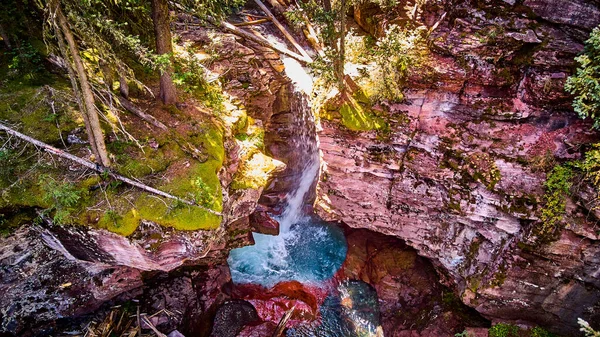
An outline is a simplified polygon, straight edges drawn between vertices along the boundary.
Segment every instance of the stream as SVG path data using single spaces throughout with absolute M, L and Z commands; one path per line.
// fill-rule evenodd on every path
M 310 77 L 296 61 L 287 58 L 284 62 L 287 76 L 293 80 L 295 91 L 290 99 L 292 112 L 299 141 L 290 145 L 291 150 L 301 152 L 303 165 L 299 179 L 295 179 L 292 191 L 287 194 L 282 214 L 274 217 L 280 223 L 280 233 L 276 236 L 253 233 L 254 245 L 232 250 L 228 258 L 228 263 L 234 285 L 255 284 L 270 289 L 280 282 L 297 281 L 305 285 L 322 289 L 326 296 L 319 305 L 319 316 L 314 321 L 302 322 L 287 329 L 287 336 L 320 336 L 324 337 L 345 336 L 383 336 L 379 323 L 379 311 L 377 294 L 371 286 L 361 281 L 351 280 L 339 281 L 332 279 L 346 259 L 347 245 L 343 230 L 335 225 L 324 222 L 315 214 L 305 211 L 306 207 L 311 201 L 319 174 L 320 163 L 318 139 L 314 128 L 315 123 L 308 98 L 312 85 Z

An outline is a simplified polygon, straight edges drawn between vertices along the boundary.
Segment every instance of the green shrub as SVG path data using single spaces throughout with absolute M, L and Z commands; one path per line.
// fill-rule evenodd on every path
M 600 143 L 598 144 L 594 144 L 592 148 L 585 153 L 585 159 L 582 161 L 577 163 L 577 167 L 582 170 L 588 180 L 589 179 L 592 183 L 596 187 L 600 186 Z
M 565 164 L 555 166 L 552 171 L 548 174 L 547 179 L 544 185 L 545 189 L 544 200 L 544 206 L 541 211 L 540 219 L 542 222 L 542 226 L 539 231 L 541 235 L 548 235 L 554 233 L 563 217 L 566 211 L 566 199 L 569 195 L 572 184 L 572 180 L 574 173 L 570 165 Z
M 9 77 L 23 79 L 27 82 L 35 84 L 36 82 L 45 71 L 43 63 L 43 58 L 39 51 L 34 48 L 32 44 L 27 41 L 22 41 L 20 45 L 7 53 L 11 59 L 9 61 L 8 67 L 10 71 Z
M 533 327 L 529 332 L 530 337 L 557 337 L 557 335 L 551 333 L 544 329 L 540 327 Z
M 50 206 L 47 210 L 49 212 L 54 210 L 53 221 L 58 224 L 65 224 L 68 220 L 74 208 L 78 203 L 82 197 L 82 191 L 76 188 L 75 185 L 69 182 L 64 183 L 60 183 L 48 175 L 42 175 L 39 180 L 39 184 L 44 194 L 42 200 Z
M 375 66 L 369 73 L 369 80 L 367 84 L 364 88 L 366 94 L 374 100 L 402 101 L 404 97 L 403 92 L 404 86 L 409 76 L 423 65 L 426 58 L 427 51 L 426 38 L 426 31 L 421 29 L 415 29 L 403 28 L 393 25 L 388 28 L 384 37 L 378 40 L 373 50 L 372 57 L 375 61 Z
M 503 323 L 498 323 L 490 328 L 488 332 L 489 333 L 489 337 L 519 337 L 519 333 L 520 329 L 519 327 L 514 325 Z
M 572 94 L 576 95 L 573 103 L 573 107 L 580 117 L 585 118 L 589 117 L 593 120 L 595 128 L 600 128 L 600 27 L 596 27 L 592 32 L 589 39 L 585 42 L 585 49 L 584 53 L 575 59 L 579 65 L 575 75 L 569 77 L 565 85 L 565 89 Z

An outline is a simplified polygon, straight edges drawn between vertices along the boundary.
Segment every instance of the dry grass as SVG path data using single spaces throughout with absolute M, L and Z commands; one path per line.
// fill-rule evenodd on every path
M 151 315 L 144 313 L 140 313 L 138 308 L 137 313 L 132 314 L 119 306 L 111 309 L 111 310 L 102 321 L 96 320 L 91 320 L 82 331 L 68 334 L 71 337 L 162 337 L 167 337 L 156 328 L 152 322 L 152 318 L 161 314 L 164 314 L 171 317 L 176 316 L 176 314 L 165 309 L 159 311 Z

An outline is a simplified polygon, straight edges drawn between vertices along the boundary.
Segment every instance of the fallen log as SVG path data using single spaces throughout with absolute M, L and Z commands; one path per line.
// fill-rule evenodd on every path
M 302 14 L 302 18 L 305 26 L 302 30 L 306 38 L 309 43 L 313 48 L 321 57 L 325 57 L 323 49 L 319 42 L 316 32 L 311 24 L 304 14 Z M 266 0 L 271 6 L 276 14 L 283 16 L 285 18 L 286 7 L 284 7 L 281 3 L 276 0 Z
M 134 104 L 130 101 L 123 97 L 118 97 L 119 102 L 121 106 L 131 113 L 142 119 L 147 122 L 156 127 L 165 131 L 168 131 L 168 127 L 159 121 L 154 117 L 144 112 Z
M 254 14 L 246 11 L 241 11 L 240 14 L 250 17 L 254 18 L 255 19 L 268 19 L 268 17 L 266 16 Z
M 0 124 L 0 129 L 7 133 L 30 143 L 41 148 L 47 152 L 75 162 L 80 165 L 93 170 L 107 175 L 113 178 L 150 193 L 170 199 L 176 200 L 192 206 L 196 206 L 203 209 L 208 212 L 215 215 L 221 216 L 222 214 L 211 209 L 207 208 L 192 201 L 186 200 L 146 185 L 118 174 L 103 166 L 82 158 L 78 157 L 35 139 L 25 135 L 1 123 Z
M 265 38 L 253 35 L 229 23 L 224 21 L 219 23 L 214 20 L 208 20 L 214 25 L 220 27 L 234 34 L 246 39 L 254 42 L 260 45 L 271 49 L 276 51 L 280 53 L 291 57 L 301 62 L 306 63 L 312 63 L 312 59 L 308 59 L 286 48 L 278 46 L 272 43 Z
M 257 5 L 262 9 L 275 25 L 283 34 L 290 43 L 299 51 L 302 56 L 311 62 L 312 62 L 312 59 L 308 53 L 304 49 L 287 30 L 278 20 L 264 4 L 259 0 L 254 0 Z
M 245 22 L 233 24 L 233 25 L 237 27 L 255 25 L 265 23 L 271 21 L 268 19 L 258 19 L 260 20 L 256 20 Z

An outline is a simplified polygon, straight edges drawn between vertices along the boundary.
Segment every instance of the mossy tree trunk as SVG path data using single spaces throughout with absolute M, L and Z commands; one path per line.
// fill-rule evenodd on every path
M 107 151 L 95 104 L 95 100 L 93 94 L 82 59 L 79 54 L 79 49 L 69 25 L 68 21 L 63 12 L 59 0 L 51 0 L 49 3 L 53 19 L 61 53 L 66 62 L 74 92 L 76 96 L 84 121 L 91 148 L 97 163 L 107 167 L 110 166 L 110 162 Z
M 152 17 L 154 28 L 157 54 L 162 55 L 167 54 L 171 55 L 173 52 L 170 27 L 168 0 L 151 0 L 151 5 Z M 173 71 L 170 62 L 161 70 L 160 83 L 160 98 L 164 104 L 175 104 L 177 99 L 176 89 L 172 79 L 172 75 Z

